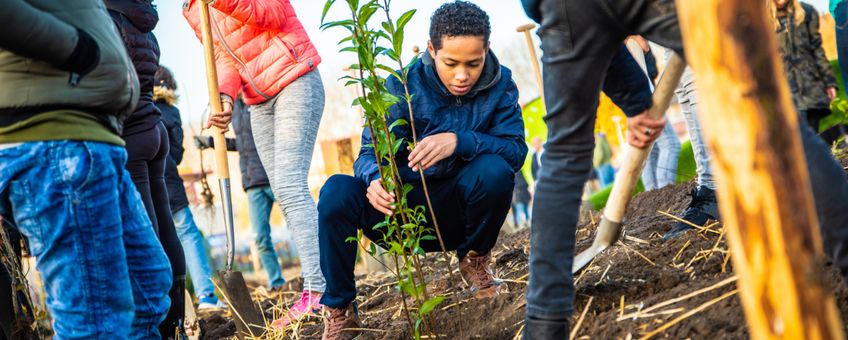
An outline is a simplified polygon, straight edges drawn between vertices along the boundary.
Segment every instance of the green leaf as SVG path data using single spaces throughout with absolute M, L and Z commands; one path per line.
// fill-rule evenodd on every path
M 406 25 L 412 18 L 416 12 L 417 11 L 416 9 L 412 9 L 402 14 L 398 20 L 397 21 L 397 31 L 403 31 L 403 30 Z
M 348 46 L 350 47 L 346 47 L 340 50 L 340 52 L 347 52 L 358 53 L 358 48 L 353 46 Z
M 410 184 L 406 183 L 408 184 L 404 184 L 403 189 L 403 193 L 405 197 L 409 192 L 411 192 L 412 191 L 414 187 Z
M 371 242 L 368 250 L 369 254 L 374 255 L 376 254 L 377 250 L 375 243 Z
M 359 24 L 364 26 L 375 12 L 378 8 L 376 1 L 372 1 L 367 4 L 361 7 L 358 15 L 359 19 Z
M 354 243 L 358 243 L 359 239 L 356 237 L 352 236 L 347 238 L 346 238 L 345 242 Z
M 391 103 L 398 103 L 402 101 L 400 98 L 392 94 L 387 92 L 383 92 L 381 96 L 381 98 L 384 102 Z
M 419 314 L 423 316 L 428 314 L 431 312 L 446 299 L 445 298 L 444 296 L 437 296 L 431 298 L 423 303 L 419 311 Z
M 393 76 L 399 80 L 402 80 L 401 76 L 393 69 L 392 68 L 382 64 L 378 64 L 377 67 L 380 69 L 388 72 Z
M 419 239 L 423 241 L 433 240 L 437 240 L 437 237 L 432 235 L 424 235 Z
M 398 119 L 394 121 L 388 128 L 390 131 L 397 127 L 402 126 L 408 125 L 408 121 L 404 119 Z
M 393 25 L 389 22 L 382 22 L 382 26 L 384 30 L 390 34 L 393 33 L 394 29 Z
M 393 60 L 397 62 L 400 60 L 398 54 L 393 50 L 387 50 L 385 54 L 388 57 Z
M 397 154 L 401 147 L 403 143 L 403 140 L 401 139 L 397 139 L 393 145 L 392 150 L 393 154 Z
M 332 6 L 334 4 L 335 0 L 327 0 L 325 3 L 322 13 L 321 20 L 321 24 L 323 24 L 325 19 L 328 12 Z
M 354 20 L 348 19 L 346 20 L 342 20 L 325 23 L 320 26 L 321 31 L 322 30 L 326 30 L 330 28 L 341 26 L 347 27 L 355 24 Z

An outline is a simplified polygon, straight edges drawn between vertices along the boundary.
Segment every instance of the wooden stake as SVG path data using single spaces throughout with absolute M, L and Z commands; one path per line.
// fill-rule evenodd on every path
M 739 276 L 740 297 L 753 339 L 843 339 L 843 329 L 833 295 L 823 284 L 826 280 L 818 273 L 822 250 L 817 219 L 798 127 L 798 116 L 791 99 L 772 25 L 768 20 L 764 1 L 736 0 L 680 0 L 676 2 L 689 62 L 697 79 L 703 111 L 703 129 L 717 173 L 719 201 L 735 271 Z

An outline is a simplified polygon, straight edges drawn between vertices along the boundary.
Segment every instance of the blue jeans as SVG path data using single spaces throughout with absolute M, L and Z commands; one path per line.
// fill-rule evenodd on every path
M 69 141 L 51 141 L 0 145 L 0 191 L 2 198 L 0 210 L 28 239 L 31 250 L 37 261 L 37 268 L 44 278 L 48 309 L 53 318 L 54 339 L 159 339 L 158 325 L 164 318 L 170 306 L 168 292 L 172 283 L 170 264 L 155 234 L 139 195 L 124 167 L 127 156 L 124 148 L 104 143 Z
M 185 255 L 187 267 L 191 277 L 194 288 L 194 293 L 197 298 L 212 295 L 214 296 L 215 288 L 211 280 L 212 275 L 203 236 L 194 220 L 191 210 L 187 206 L 177 211 L 172 214 L 178 236 L 182 245 Z
M 835 26 L 836 30 L 836 40 L 838 56 L 838 61 L 843 81 L 843 87 L 845 81 L 848 80 L 848 2 L 842 1 L 837 6 L 834 13 Z
M 273 288 L 282 286 L 285 282 L 271 236 L 270 214 L 274 204 L 274 195 L 270 186 L 261 186 L 247 189 L 248 203 L 250 219 L 252 228 L 255 235 L 255 244 L 260 257 L 260 261 L 268 276 L 269 287 Z M 289 226 L 295 228 L 297 226 Z
M 520 227 L 529 220 L 530 216 L 529 210 L 528 203 L 524 202 L 515 202 L 512 204 L 513 218 L 516 228 Z
M 649 155 L 641 176 L 646 191 L 657 189 L 674 184 L 676 179 L 678 161 L 681 145 L 670 123 L 666 123 L 665 127 L 656 141 Z
M 615 178 L 615 170 L 610 163 L 607 163 L 601 166 L 594 169 L 598 178 L 601 187 L 603 188 L 614 182 Z

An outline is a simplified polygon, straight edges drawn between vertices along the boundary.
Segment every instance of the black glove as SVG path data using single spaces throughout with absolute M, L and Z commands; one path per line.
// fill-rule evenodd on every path
M 77 27 L 78 41 L 73 51 L 64 64 L 58 67 L 59 68 L 73 73 L 71 81 L 76 84 L 83 77 L 92 71 L 100 63 L 100 50 L 96 41 L 87 33 Z
M 194 140 L 195 145 L 199 150 L 203 150 L 209 148 L 213 148 L 214 146 L 214 142 L 213 137 L 209 136 L 194 136 L 193 140 Z
M 194 136 L 194 141 L 195 145 L 199 150 L 203 150 L 209 148 L 214 148 L 215 143 L 214 142 L 214 138 L 211 136 Z M 227 151 L 238 151 L 236 141 L 234 138 L 225 138 L 226 143 Z

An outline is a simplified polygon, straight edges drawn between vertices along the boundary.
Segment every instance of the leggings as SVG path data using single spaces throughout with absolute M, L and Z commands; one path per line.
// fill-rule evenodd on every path
M 176 232 L 169 205 L 169 199 L 164 178 L 165 163 L 169 150 L 167 130 L 160 121 L 154 128 L 138 133 L 123 137 L 126 143 L 128 158 L 126 167 L 140 195 L 156 233 L 170 261 L 174 276 L 184 276 L 186 272 L 185 258 L 182 246 Z
M 273 193 L 282 210 L 287 225 L 290 229 L 301 261 L 302 275 L 304 279 L 304 289 L 322 293 L 325 288 L 324 278 L 321 271 L 318 238 L 318 214 L 315 202 L 308 189 L 307 178 L 319 126 L 325 102 L 323 85 L 319 73 L 315 70 L 304 75 L 288 85 L 274 98 L 263 103 L 250 106 L 251 124 L 257 150 L 264 168 L 268 176 Z

